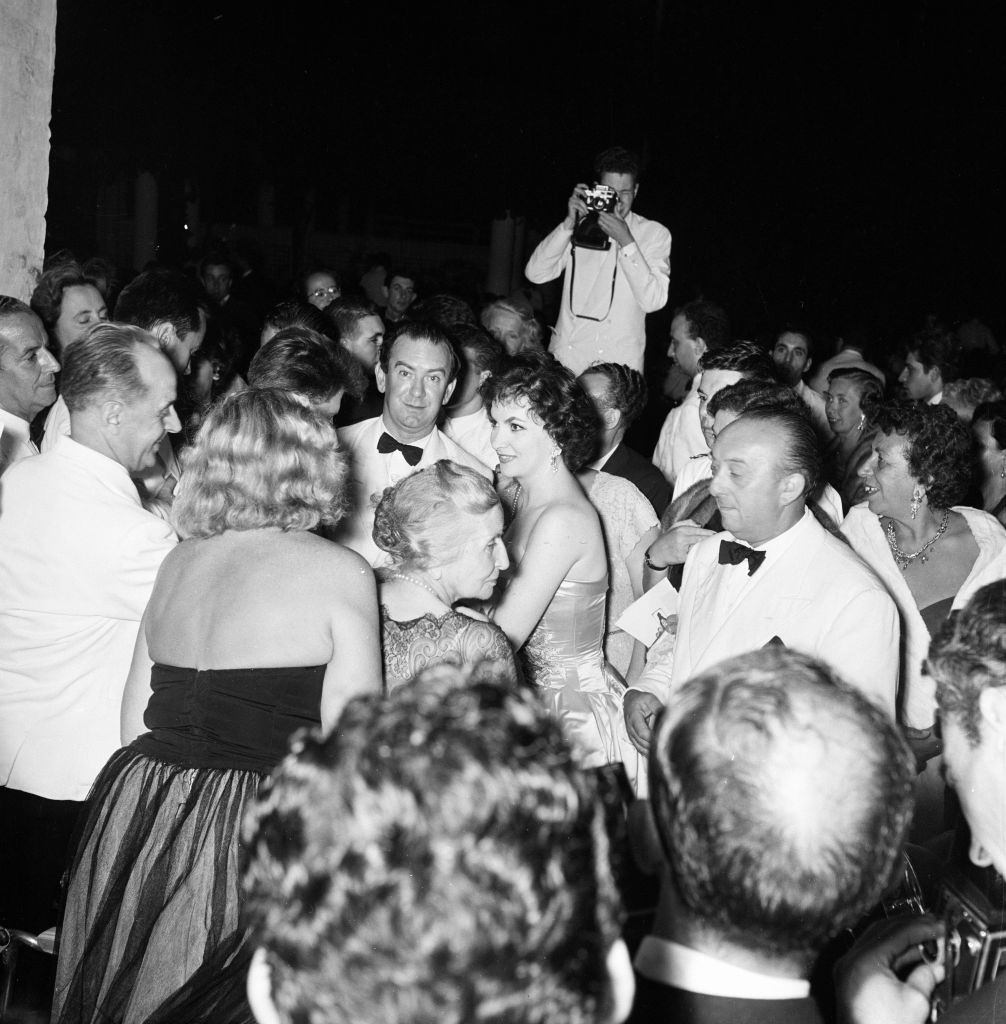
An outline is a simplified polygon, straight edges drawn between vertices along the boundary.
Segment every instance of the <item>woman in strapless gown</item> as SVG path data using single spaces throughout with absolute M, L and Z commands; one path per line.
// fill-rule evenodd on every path
M 240 923 L 239 871 L 242 816 L 266 775 L 286 753 L 290 734 L 307 725 L 331 728 L 347 699 L 381 688 L 376 590 L 371 570 L 359 556 L 307 531 L 336 517 L 346 469 L 332 425 L 276 390 L 249 391 L 224 400 L 203 424 L 177 490 L 173 516 L 183 540 L 162 564 L 139 634 L 122 710 L 123 747 L 109 760 L 92 789 L 70 878 L 61 934 L 53 1022 L 251 1022 L 244 989 L 250 950 Z
M 597 426 L 595 407 L 570 371 L 548 357 L 518 356 L 508 370 L 487 380 L 483 391 L 493 424 L 492 435 L 512 517 L 506 536 L 514 569 L 491 616 L 521 653 L 527 675 L 563 724 L 585 767 L 596 767 L 626 760 L 627 773 L 634 778 L 636 755 L 626 736 L 621 707 L 623 682 L 603 657 L 608 563 L 598 516 L 574 474 L 594 450 Z

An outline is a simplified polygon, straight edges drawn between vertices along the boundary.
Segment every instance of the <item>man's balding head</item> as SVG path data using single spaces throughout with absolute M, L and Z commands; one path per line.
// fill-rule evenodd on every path
M 767 648 L 725 661 L 685 683 L 662 714 L 655 731 L 650 756 L 650 784 L 655 822 L 676 893 L 692 921 L 730 942 L 784 960 L 807 964 L 836 933 L 856 922 L 877 902 L 899 868 L 901 845 L 912 811 L 913 758 L 887 713 L 838 678 L 824 664 L 791 650 Z
M 55 401 L 55 374 L 61 367 L 47 347 L 48 340 L 43 323 L 27 304 L 11 296 L 0 296 L 0 408 L 29 422 L 42 410 Z

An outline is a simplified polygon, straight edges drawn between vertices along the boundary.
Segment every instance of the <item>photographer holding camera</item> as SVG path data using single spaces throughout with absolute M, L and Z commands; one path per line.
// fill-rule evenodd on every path
M 594 362 L 620 362 L 642 372 L 645 346 L 645 314 L 661 309 L 667 302 L 669 284 L 671 235 L 665 226 L 631 212 L 639 187 L 639 162 L 634 153 L 617 146 L 600 153 L 595 161 L 595 187 L 578 182 L 569 198 L 566 218 L 535 248 L 524 271 L 529 281 L 539 285 L 565 274 L 560 312 L 549 350 L 577 376 Z
M 985 901 L 951 874 L 941 881 L 943 896 L 935 902 L 943 921 L 930 916 L 887 920 L 872 928 L 841 962 L 835 972 L 841 1024 L 922 1024 L 937 1015 L 942 1024 L 992 1024 L 1006 1020 L 1006 972 L 996 973 L 1003 952 L 1002 895 Z M 935 679 L 947 783 L 955 789 L 971 832 L 970 859 L 977 868 L 993 868 L 1001 876 L 1006 874 L 1006 580 L 1001 579 L 978 590 L 967 605 L 946 622 L 931 644 L 926 670 Z M 944 962 L 928 963 L 919 944 L 940 942 Z

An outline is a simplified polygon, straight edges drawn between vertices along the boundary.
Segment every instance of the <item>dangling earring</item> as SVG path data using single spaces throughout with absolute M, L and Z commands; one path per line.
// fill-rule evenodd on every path
M 560 448 L 556 446 L 551 453 L 550 462 L 551 469 L 553 473 L 558 473 L 558 460 L 562 453 Z
M 861 415 L 861 418 L 857 429 L 861 432 L 864 427 L 866 418 L 865 413 Z
M 921 495 L 917 492 L 914 491 L 910 507 L 911 515 L 912 520 L 916 519 L 918 511 L 921 507 L 922 501 Z
M 1002 479 L 1006 479 L 1006 457 L 1004 457 L 1001 469 L 1000 476 Z

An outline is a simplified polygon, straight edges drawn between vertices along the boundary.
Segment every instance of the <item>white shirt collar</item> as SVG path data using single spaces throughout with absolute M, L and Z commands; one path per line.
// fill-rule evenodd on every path
M 601 456 L 593 461 L 587 464 L 587 468 L 600 471 L 609 460 L 615 450 L 621 442 L 618 441 L 605 453 Z
M 635 957 L 634 966 L 640 975 L 650 980 L 690 992 L 729 998 L 773 1000 L 802 999 L 809 996 L 810 986 L 807 980 L 765 974 L 736 966 L 716 957 L 662 938 L 650 935 L 643 939 Z
M 766 555 L 766 561 L 773 561 L 777 559 L 789 549 L 809 520 L 813 520 L 813 514 L 805 507 L 804 513 L 792 526 L 782 533 L 771 539 L 751 546 L 755 550 L 764 551 Z
M 436 426 L 434 425 L 429 434 L 422 439 L 405 442 L 400 443 L 420 448 L 425 451 L 436 431 Z M 392 437 L 396 436 L 388 426 L 382 415 L 378 419 L 378 425 L 379 431 L 388 433 Z M 378 432 L 378 438 L 381 436 Z
M 932 405 L 938 405 L 942 403 L 943 399 L 943 390 L 941 390 L 934 395 L 930 397 L 927 404 Z
M 30 441 L 30 425 L 27 421 L 0 407 L 0 423 L 3 427 L 5 432 L 13 436 L 23 443 Z

